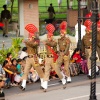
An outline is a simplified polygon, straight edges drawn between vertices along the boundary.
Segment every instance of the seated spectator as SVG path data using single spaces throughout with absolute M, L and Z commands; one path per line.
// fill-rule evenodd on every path
M 23 58 L 28 57 L 27 48 L 28 47 L 23 47 L 23 48 L 19 57 L 21 59 L 25 59 Z
M 87 65 L 87 61 L 84 59 L 83 58 L 81 50 L 82 49 L 76 48 L 73 53 L 71 57 L 71 61 L 73 62 L 81 65 L 81 71 L 86 74 L 88 73 Z
M 1 74 L 0 76 L 0 100 L 5 100 L 5 95 L 3 91 L 3 89 L 5 85 L 6 78 L 4 78 Z
M 8 61 L 9 65 L 13 64 L 11 62 L 12 58 L 12 54 L 10 53 L 8 53 L 6 59 Z
M 20 74 L 21 77 L 23 74 L 21 69 L 23 69 L 21 67 L 23 59 L 22 61 L 22 59 L 18 59 L 17 62 L 18 63 L 17 66 L 17 70 Z
M 17 86 L 15 79 L 15 77 L 19 74 L 17 70 L 17 66 L 16 68 L 17 64 L 17 60 L 15 59 L 16 58 L 12 59 L 11 63 L 12 63 L 11 67 L 11 71 L 16 74 L 11 74 L 11 82 L 12 84 L 10 85 L 15 86 Z
M 8 89 L 10 87 L 10 83 L 11 77 L 10 78 L 11 74 L 14 74 L 10 69 L 9 63 L 6 59 L 3 63 L 2 69 L 3 68 L 6 74 L 5 75 L 7 79 L 6 82 L 7 85 L 6 85 Z
M 0 75 L 3 75 L 5 78 L 5 72 L 1 65 L 0 66 Z

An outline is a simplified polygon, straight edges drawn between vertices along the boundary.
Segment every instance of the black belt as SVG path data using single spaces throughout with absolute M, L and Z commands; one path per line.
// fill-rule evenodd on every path
M 85 47 L 86 49 L 90 49 L 92 47 Z
M 65 50 L 60 50 L 60 52 L 65 52 Z
M 48 58 L 53 58 L 53 55 L 47 55 Z

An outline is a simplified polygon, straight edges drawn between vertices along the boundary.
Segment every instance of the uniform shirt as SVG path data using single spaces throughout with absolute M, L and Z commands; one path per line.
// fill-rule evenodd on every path
M 52 41 L 46 40 L 46 45 L 45 43 L 47 54 L 47 55 L 52 54 L 52 53 L 48 47 L 46 46 L 50 46 L 56 53 L 57 49 L 57 42 L 53 40 Z
M 32 40 L 34 41 L 27 41 L 25 42 L 27 49 L 27 53 L 30 54 L 37 54 L 38 53 L 37 48 L 38 50 L 39 42 L 36 40 Z
M 70 44 L 70 42 L 69 38 L 66 37 L 58 39 L 58 41 L 59 51 L 65 51 L 67 46 L 71 45 Z M 69 52 L 69 47 L 68 50 Z
M 8 10 L 3 10 L 1 13 L 1 19 L 10 19 L 11 17 L 10 11 Z
M 98 32 L 97 35 L 97 46 L 100 47 L 100 32 Z
M 91 47 L 92 45 L 92 35 L 91 34 L 87 35 L 87 33 L 84 37 L 83 35 L 82 44 L 82 48 L 83 52 L 85 52 L 85 48 Z
M 86 33 L 85 31 L 86 29 L 87 28 L 83 25 L 81 25 L 81 40 Z M 75 26 L 75 34 L 76 44 L 78 41 L 78 22 Z

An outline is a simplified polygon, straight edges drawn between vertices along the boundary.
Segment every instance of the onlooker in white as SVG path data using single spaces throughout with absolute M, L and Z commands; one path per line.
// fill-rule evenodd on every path
M 27 47 L 23 47 L 23 48 L 19 57 L 21 59 L 22 59 L 28 56 L 27 49 Z
M 85 26 L 81 24 L 81 39 L 82 39 L 86 32 L 85 33 L 86 27 Z M 76 44 L 78 41 L 78 22 L 75 26 L 75 32 Z

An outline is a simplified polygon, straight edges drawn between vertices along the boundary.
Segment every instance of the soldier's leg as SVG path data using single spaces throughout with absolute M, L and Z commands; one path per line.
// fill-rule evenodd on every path
M 67 82 L 71 82 L 71 79 L 69 67 L 70 57 L 70 55 L 66 56 L 63 57 L 64 61 L 64 69 L 67 76 Z
M 51 66 L 52 58 L 47 58 L 49 57 L 45 58 L 45 72 L 43 82 L 42 87 L 45 89 L 49 88 L 48 87 L 48 82 L 50 74 Z
M 92 53 L 91 49 L 85 49 L 86 56 L 87 60 L 88 71 L 88 75 L 91 76 L 91 59 L 90 61 L 91 53 Z
M 6 32 L 5 31 L 5 19 L 3 19 L 2 23 L 4 24 L 3 29 L 3 34 L 4 36 Z
M 39 64 L 39 63 L 36 64 L 33 58 L 32 61 L 33 62 L 32 65 L 38 74 L 40 78 L 41 82 L 41 87 L 43 83 L 43 80 L 44 74 L 42 69 Z
M 54 62 L 54 69 L 56 72 L 58 76 L 62 82 L 63 85 L 67 84 L 66 83 L 65 75 L 64 77 L 63 75 L 60 69 L 61 69 L 61 66 L 63 62 L 63 57 L 61 56 L 59 56 L 56 62 L 55 64 Z
M 26 87 L 26 82 L 30 68 L 32 67 L 32 63 L 31 65 L 32 61 L 31 58 L 27 58 L 26 61 L 25 68 L 24 69 L 24 73 L 22 77 L 23 81 L 22 80 L 22 85 L 21 85 L 24 90 Z
M 99 59 L 100 62 L 100 47 L 97 46 L 97 52 Z

